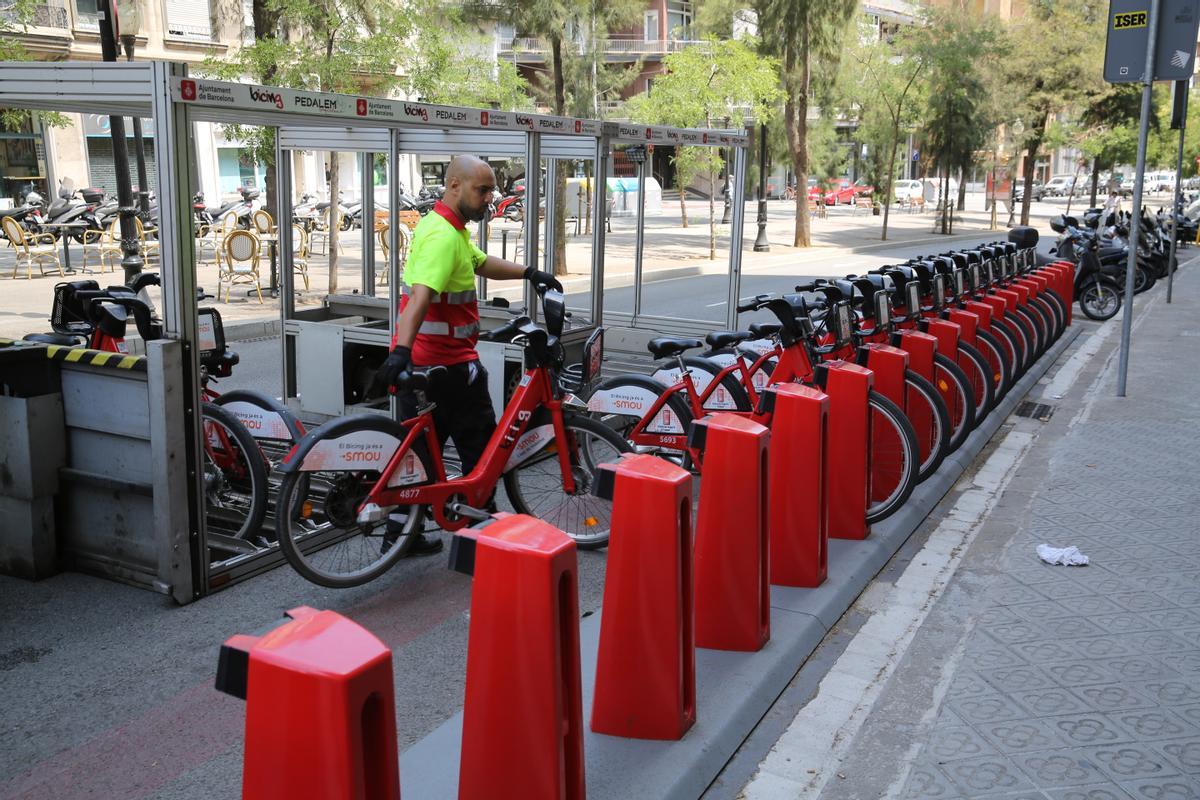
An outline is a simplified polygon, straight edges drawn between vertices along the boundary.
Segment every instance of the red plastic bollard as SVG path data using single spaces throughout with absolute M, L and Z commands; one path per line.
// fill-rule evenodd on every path
M 921 331 L 933 336 L 938 340 L 937 352 L 945 355 L 952 360 L 957 361 L 958 349 L 958 343 L 960 338 L 961 330 L 957 323 L 939 319 L 925 319 L 920 322 Z
M 938 341 L 934 336 L 915 330 L 907 329 L 894 332 L 892 338 L 892 345 L 901 349 L 909 354 L 909 367 L 932 383 L 934 379 L 934 357 L 938 351 Z
M 827 577 L 828 561 L 828 503 L 824 467 L 830 401 L 827 395 L 815 388 L 792 383 L 769 386 L 763 403 L 772 414 L 771 443 L 768 464 L 768 513 L 770 584 L 814 588 L 821 585 Z
M 458 796 L 461 800 L 483 800 L 502 796 L 547 800 L 583 800 L 585 795 L 576 543 L 555 526 L 525 515 L 496 514 L 490 524 L 457 532 L 451 544 L 450 567 L 473 576 Z
M 891 400 L 906 413 L 923 448 L 920 454 L 922 461 L 929 456 L 929 433 L 933 425 L 932 412 L 927 404 L 911 401 L 906 384 L 906 373 L 909 363 L 909 354 L 900 348 L 881 344 L 867 344 L 860 347 L 858 353 L 858 364 L 871 370 L 874 375 L 873 390 Z M 872 428 L 872 444 L 875 453 L 891 433 L 881 428 Z M 875 460 L 872 464 L 872 484 L 879 484 L 888 465 Z
M 693 422 L 688 444 L 705 452 L 695 546 L 696 645 L 702 648 L 757 652 L 769 639 L 769 574 L 767 530 L 767 458 L 769 429 L 745 417 L 720 412 Z
M 260 637 L 237 635 L 224 642 L 220 653 L 216 689 L 247 700 L 242 797 L 246 800 L 278 800 L 319 797 L 325 800 L 400 800 L 391 651 L 370 632 L 336 612 L 301 607 L 287 612 L 293 620 Z
M 696 721 L 695 646 L 695 618 L 693 600 L 691 473 L 663 459 L 644 454 L 624 456 L 618 463 L 601 465 L 595 494 L 613 501 L 591 727 L 594 732 L 629 738 L 679 740 Z
M 828 422 L 830 435 L 825 460 L 828 485 L 828 534 L 830 538 L 865 539 L 870 532 L 866 517 L 870 487 L 870 459 L 869 436 L 870 422 L 868 396 L 873 386 L 873 373 L 869 370 L 846 361 L 832 361 L 819 366 L 816 371 L 817 383 L 831 399 Z
M 959 326 L 960 330 L 960 341 L 977 348 L 977 333 L 981 318 L 974 312 L 956 308 L 949 308 L 945 313 L 948 321 Z

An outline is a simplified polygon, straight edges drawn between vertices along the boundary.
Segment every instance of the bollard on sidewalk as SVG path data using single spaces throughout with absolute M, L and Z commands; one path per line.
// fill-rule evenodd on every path
M 318 796 L 325 800 L 399 800 L 400 795 L 391 650 L 367 630 L 336 612 L 300 607 L 287 612 L 291 621 L 260 637 L 234 635 L 221 646 L 215 687 L 220 691 L 246 700 L 245 748 L 242 797 L 246 800 L 286 800 Z
M 830 398 L 829 420 L 830 442 L 825 454 L 826 474 L 828 484 L 829 538 L 864 539 L 871 533 L 866 518 L 870 488 L 870 412 L 868 397 L 873 385 L 873 373 L 866 368 L 844 361 L 834 361 L 817 366 L 816 382 Z
M 695 545 L 696 646 L 719 650 L 758 651 L 769 639 L 769 573 L 767 527 L 767 453 L 769 434 L 767 428 L 746 418 L 722 412 L 693 422 L 688 444 L 705 452 Z
M 595 493 L 613 502 L 591 727 L 594 732 L 631 738 L 678 740 L 696 721 L 695 647 L 695 617 L 693 599 L 692 475 L 664 459 L 643 454 L 623 456 L 619 463 L 602 465 Z
M 497 514 L 490 523 L 456 533 L 449 558 L 453 570 L 473 575 L 459 782 L 459 800 L 481 800 L 502 795 L 537 800 L 583 800 L 585 795 L 576 546 L 559 528 L 525 515 Z
M 828 574 L 828 501 L 825 474 L 825 452 L 828 445 L 828 418 L 830 402 L 828 396 L 815 388 L 793 383 L 770 386 L 764 397 L 764 407 L 772 414 L 771 441 L 768 463 L 768 511 L 770 584 L 814 588 L 821 585 Z

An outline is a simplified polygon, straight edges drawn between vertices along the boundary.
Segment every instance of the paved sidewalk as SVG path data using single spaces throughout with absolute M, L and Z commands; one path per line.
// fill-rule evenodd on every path
M 1119 317 L 1104 329 L 1075 316 L 1090 329 L 1062 371 L 1080 370 L 1076 381 L 1050 379 L 1039 401 L 1052 407 L 1050 421 L 1014 420 L 1010 434 L 1030 441 L 1005 490 L 977 529 L 952 578 L 919 611 L 916 633 L 871 675 L 881 689 L 847 714 L 833 740 L 821 741 L 825 762 L 806 763 L 796 724 L 786 732 L 741 796 L 748 798 L 902 798 L 1047 800 L 1183 800 L 1200 796 L 1200 483 L 1194 470 L 1200 445 L 1200 359 L 1193 341 L 1200 336 L 1200 270 L 1194 266 L 1178 276 L 1173 305 L 1164 304 L 1165 286 L 1141 298 L 1126 399 L 1115 397 Z M 1047 566 L 1033 552 L 1039 543 L 1077 546 L 1092 559 L 1087 567 Z M 823 703 L 840 676 L 866 667 L 847 656 L 856 649 L 852 641 L 797 720 Z M 909 573 L 938 555 L 928 546 L 911 559 Z

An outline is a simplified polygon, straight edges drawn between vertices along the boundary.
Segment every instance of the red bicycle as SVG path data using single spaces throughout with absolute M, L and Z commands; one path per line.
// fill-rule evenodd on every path
M 597 383 L 587 397 L 588 407 L 596 419 L 616 431 L 636 449 L 670 456 L 684 463 L 702 463 L 703 453 L 687 441 L 692 421 L 712 411 L 711 402 L 714 397 L 728 398 L 736 407 L 729 410 L 769 426 L 771 414 L 759 401 L 762 387 L 787 382 L 821 383 L 821 358 L 852 340 L 849 303 L 837 303 L 832 310 L 837 341 L 827 345 L 818 344 L 809 309 L 800 296 L 761 295 L 737 308 L 741 313 L 765 310 L 777 316 L 778 325 L 758 323 L 749 331 L 723 331 L 710 334 L 707 342 L 718 350 L 741 344 L 741 352 L 721 366 L 707 359 L 684 358 L 683 352 L 704 346 L 700 339 L 665 337 L 653 339 L 647 346 L 654 358 L 671 359 L 675 367 L 655 374 L 677 376 L 668 384 L 646 376 L 619 375 Z M 871 452 L 872 480 L 867 520 L 872 523 L 888 518 L 909 498 L 919 476 L 919 448 L 913 428 L 903 411 L 885 396 L 871 391 L 868 400 L 873 435 Z M 830 446 L 836 446 L 836 432 Z
M 545 329 L 520 316 L 488 337 L 524 346 L 526 368 L 479 462 L 467 476 L 449 478 L 425 392 L 445 370 L 439 366 L 412 370 L 401 377 L 401 385 L 416 392 L 421 402 L 416 416 L 400 423 L 373 413 L 335 420 L 312 431 L 288 454 L 279 470 L 284 475 L 276 507 L 289 510 L 277 522 L 282 551 L 298 572 L 315 583 L 332 587 L 358 586 L 382 574 L 405 554 L 422 527 L 427 510 L 441 529 L 452 531 L 463 528 L 479 515 L 501 480 L 515 511 L 544 519 L 570 535 L 581 549 L 595 549 L 607 544 L 612 504 L 591 494 L 600 464 L 614 462 L 631 447 L 610 429 L 586 416 L 586 405 L 571 393 L 562 378 L 564 354 L 560 339 L 565 317 L 563 294 L 549 290 L 542 295 Z M 599 337 L 593 337 L 585 351 L 581 380 L 598 364 Z M 398 511 L 404 515 L 403 525 L 389 532 L 386 518 Z

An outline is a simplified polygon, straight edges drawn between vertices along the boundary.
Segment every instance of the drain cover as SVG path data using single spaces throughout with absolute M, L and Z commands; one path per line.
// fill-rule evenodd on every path
M 1048 420 L 1054 411 L 1054 407 L 1050 405 L 1026 400 L 1019 404 L 1014 413 L 1018 416 L 1036 419 L 1043 421 Z

